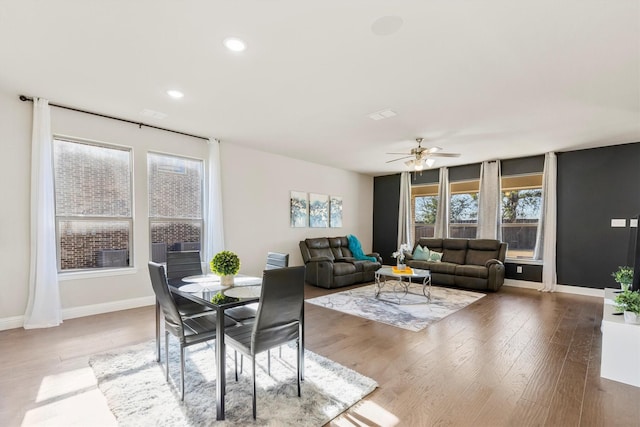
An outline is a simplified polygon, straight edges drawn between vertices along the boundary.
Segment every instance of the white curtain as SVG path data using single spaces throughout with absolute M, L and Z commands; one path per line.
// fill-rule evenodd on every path
M 397 244 L 399 249 L 401 244 L 405 243 L 412 247 L 411 240 L 411 176 L 410 172 L 401 172 L 400 189 L 400 197 L 399 206 L 398 223 Z
M 500 181 L 501 177 L 500 166 L 500 161 L 484 161 L 481 166 L 479 193 L 478 222 L 477 238 L 482 239 L 496 239 L 501 240 L 500 213 L 501 185 Z
M 223 220 L 220 155 L 219 141 L 211 138 L 208 142 L 209 149 L 208 168 L 207 202 L 205 215 L 206 231 L 204 238 L 204 272 L 209 271 L 209 262 L 215 254 L 224 249 L 224 233 Z
M 23 323 L 24 329 L 40 328 L 57 326 L 62 323 L 61 305 L 57 273 L 55 225 L 55 199 L 54 199 L 52 138 L 50 116 L 50 108 L 47 100 L 34 98 L 33 103 L 32 149 L 31 158 L 31 190 L 30 249 L 29 295 Z
M 434 237 L 439 238 L 447 238 L 449 235 L 449 203 L 450 197 L 448 168 L 442 167 L 439 171 L 439 187 L 438 194 L 439 198 L 438 203 L 435 224 Z
M 540 290 L 546 292 L 551 292 L 555 291 L 557 283 L 556 268 L 556 241 L 557 219 L 557 159 L 555 153 L 545 153 L 545 159 L 543 177 L 542 202 L 540 218 L 536 239 L 536 244 L 534 254 L 534 259 L 542 259 L 543 263 L 543 272 L 542 276 L 543 286 Z

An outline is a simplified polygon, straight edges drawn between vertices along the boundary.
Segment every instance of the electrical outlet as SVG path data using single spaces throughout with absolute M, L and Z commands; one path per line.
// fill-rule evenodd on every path
M 516 272 L 518 273 L 522 273 L 523 271 L 522 266 L 517 266 L 516 268 Z

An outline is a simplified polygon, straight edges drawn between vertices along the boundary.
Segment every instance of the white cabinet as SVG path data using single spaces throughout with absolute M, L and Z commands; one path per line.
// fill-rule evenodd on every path
M 601 328 L 602 336 L 601 377 L 640 387 L 640 325 L 626 324 L 623 315 L 613 315 L 617 311 L 613 303 L 616 294 L 614 289 L 605 289 L 605 298 L 602 324 Z

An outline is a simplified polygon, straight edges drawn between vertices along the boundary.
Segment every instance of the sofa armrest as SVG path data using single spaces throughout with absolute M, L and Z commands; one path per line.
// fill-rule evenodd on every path
M 485 263 L 485 267 L 489 268 L 493 265 L 498 265 L 503 266 L 504 264 L 500 261 L 496 259 L 490 259 Z
M 493 291 L 498 291 L 504 282 L 505 274 L 505 268 L 504 264 L 500 261 L 496 259 L 491 259 L 486 262 L 485 265 L 488 269 L 488 274 L 487 289 Z
M 414 259 L 412 253 L 405 251 L 404 250 L 404 254 L 405 260 L 412 260 Z
M 373 253 L 369 253 L 365 255 L 368 256 L 376 258 L 379 263 L 382 264 L 382 258 L 380 254 L 376 252 L 371 252 Z

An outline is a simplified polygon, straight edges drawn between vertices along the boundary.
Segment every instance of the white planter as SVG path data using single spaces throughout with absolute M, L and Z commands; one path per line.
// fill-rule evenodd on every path
M 221 277 L 221 285 L 224 286 L 233 286 L 234 284 L 234 275 L 224 275 L 222 276 Z
M 636 313 L 629 311 L 624 311 L 624 315 L 625 323 L 632 324 L 640 324 L 640 315 L 639 317 Z

